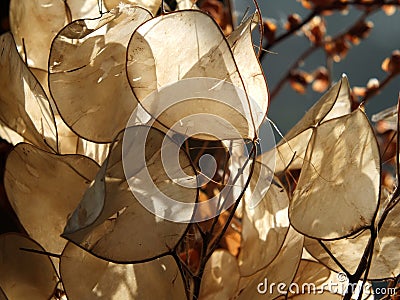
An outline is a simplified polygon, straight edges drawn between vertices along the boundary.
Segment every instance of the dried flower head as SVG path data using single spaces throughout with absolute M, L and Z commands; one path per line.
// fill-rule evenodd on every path
M 385 13 L 385 14 L 389 16 L 393 15 L 396 11 L 396 6 L 394 5 L 384 5 L 383 4 L 382 9 Z
M 305 26 L 303 27 L 303 31 L 304 33 L 313 44 L 320 44 L 324 38 L 324 37 L 326 33 L 326 26 L 325 21 L 322 17 L 316 16 Z
M 263 27 L 264 35 L 267 40 L 270 44 L 274 42 L 277 28 L 275 21 L 271 19 L 265 19 L 263 23 Z
M 366 88 L 367 86 L 367 90 L 371 91 L 379 89 L 380 85 L 379 80 L 376 78 L 370 78 L 368 82 Z
M 226 35 L 230 34 L 232 31 L 232 27 L 229 21 L 228 13 L 222 2 L 217 0 L 206 0 L 202 2 L 201 1 L 200 9 L 210 14 L 217 23 L 222 29 Z
M 300 70 L 294 70 L 290 73 L 289 77 L 289 81 L 292 88 L 297 92 L 303 94 L 305 93 L 308 85 L 311 82 L 313 78 L 310 74 L 304 71 Z
M 394 50 L 390 58 L 389 57 L 384 60 L 381 67 L 386 72 L 390 74 L 396 74 L 400 73 L 400 50 Z
M 330 84 L 329 75 L 328 70 L 324 67 L 320 67 L 314 71 L 312 75 L 313 79 L 312 88 L 315 91 L 320 93 L 325 92 L 328 88 Z
M 356 45 L 359 44 L 361 39 L 363 39 L 367 38 L 371 31 L 374 25 L 372 21 L 366 21 L 362 20 L 354 25 L 347 33 L 345 36 L 346 39 L 352 43 Z
M 353 89 L 354 96 L 358 98 L 363 98 L 369 95 L 377 93 L 379 91 L 380 83 L 378 79 L 376 78 L 370 78 L 365 87 L 354 86 Z
M 352 90 L 354 97 L 354 98 L 358 99 L 360 97 L 365 97 L 367 89 L 365 88 L 367 87 L 354 86 L 352 89 Z
M 347 0 L 301 0 L 302 5 L 306 8 L 308 9 L 312 9 L 322 11 L 325 13 L 323 14 L 328 14 L 332 13 L 333 10 L 337 10 L 342 11 L 347 9 Z
M 295 13 L 294 14 L 290 14 L 287 19 L 287 22 L 285 24 L 285 29 L 288 31 L 295 29 L 301 22 L 302 21 L 301 16 Z
M 340 62 L 347 54 L 350 48 L 350 43 L 343 37 L 339 37 L 339 38 L 332 40 L 331 41 L 328 37 L 326 44 L 325 42 L 324 48 L 327 54 L 336 62 Z

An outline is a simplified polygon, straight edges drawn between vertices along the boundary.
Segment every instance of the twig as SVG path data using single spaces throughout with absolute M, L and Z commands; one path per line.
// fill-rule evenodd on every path
M 361 102 L 362 103 L 365 105 L 367 102 L 375 96 L 389 84 L 398 74 L 394 73 L 390 73 L 384 80 L 379 83 L 379 87 L 376 89 L 372 89 L 367 91 L 366 95 L 364 97 Z
M 271 102 L 281 90 L 285 84 L 289 77 L 292 71 L 300 66 L 303 61 L 315 51 L 320 47 L 316 45 L 312 45 L 314 46 L 309 47 L 306 51 L 301 54 L 295 62 L 291 65 L 289 69 L 286 73 L 280 80 L 274 88 L 271 93 L 270 96 Z
M 222 195 L 222 193 L 219 193 L 218 201 L 217 206 L 217 215 L 214 219 L 210 229 L 209 234 L 212 236 L 213 233 L 216 225 L 217 225 L 223 206 L 224 208 L 225 203 L 225 201 L 223 205 L 221 205 Z M 229 157 L 228 153 L 232 153 L 232 142 L 231 140 L 229 151 L 230 152 L 226 153 L 226 159 L 224 163 L 224 168 L 222 178 L 222 185 L 225 186 L 225 178 L 228 166 Z
M 336 264 L 346 275 L 348 278 L 352 275 L 347 270 L 339 261 L 333 254 L 327 246 L 320 240 L 318 240 L 318 242 L 320 245 L 330 257 Z
M 294 33 L 300 29 L 314 18 L 318 13 L 317 11 L 313 11 L 300 23 L 292 28 L 291 29 L 280 36 L 274 39 L 273 43 L 268 43 L 262 46 L 264 51 L 261 51 L 261 53 L 259 57 L 259 58 L 261 62 L 265 55 L 268 51 L 270 49 L 277 44 L 283 41 Z
M 333 10 L 338 8 L 337 6 L 349 5 L 356 6 L 364 7 L 369 9 L 373 8 L 377 9 L 384 5 L 389 5 L 400 6 L 400 3 L 396 0 L 383 2 L 378 0 L 372 2 L 356 1 L 350 1 L 346 2 L 334 3 L 332 5 L 318 8 L 316 8 L 300 23 L 276 38 L 271 43 L 267 42 L 262 48 L 267 51 L 262 51 L 259 57 L 260 61 L 262 60 L 268 50 L 289 37 L 294 33 L 300 29 L 309 22 L 316 16 L 319 15 L 325 11 Z
M 255 163 L 255 158 L 257 153 L 255 144 L 253 142 L 253 146 L 250 153 L 248 158 L 240 170 L 244 170 L 249 162 L 251 157 L 253 162 L 251 165 L 249 176 L 242 191 L 233 206 L 229 216 L 220 233 L 216 238 L 209 250 L 208 249 L 209 244 L 203 241 L 202 254 L 202 258 L 200 263 L 199 270 L 197 275 L 193 277 L 194 284 L 193 299 L 198 299 L 200 291 L 200 286 L 202 278 L 205 268 L 207 262 L 219 244 L 226 231 L 232 220 L 238 206 L 246 190 L 250 183 L 250 179 L 251 179 L 254 168 Z M 241 173 L 240 171 L 235 177 L 233 181 L 235 183 L 238 179 Z M 229 194 L 232 190 L 232 186 L 228 193 Z
M 270 98 L 272 102 L 273 100 L 283 87 L 286 82 L 290 76 L 294 69 L 298 68 L 303 62 L 306 59 L 317 50 L 323 46 L 328 42 L 324 41 L 318 44 L 314 44 L 301 54 L 297 59 L 290 67 L 284 76 L 280 80 L 274 88 L 271 93 Z M 365 12 L 352 24 L 344 31 L 332 38 L 329 42 L 331 42 L 341 38 L 347 34 L 350 28 L 351 28 L 356 24 L 364 20 L 375 11 L 371 10 Z

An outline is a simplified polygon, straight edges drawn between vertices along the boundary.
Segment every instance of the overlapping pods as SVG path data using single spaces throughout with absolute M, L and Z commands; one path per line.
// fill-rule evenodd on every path
M 180 222 L 173 222 L 159 216 L 173 213 L 174 217 L 182 214 L 190 219 L 194 212 L 193 206 L 191 211 L 176 211 L 173 206 L 164 205 L 164 197 L 169 197 L 178 203 L 176 207 L 180 208 L 179 203 L 194 204 L 197 200 L 197 189 L 183 186 L 176 183 L 169 175 L 178 174 L 182 168 L 188 179 L 194 178 L 195 173 L 187 155 L 171 140 L 158 130 L 144 126 L 135 126 L 125 130 L 130 132 L 131 137 L 129 149 L 122 158 L 124 132 L 121 132 L 111 148 L 109 156 L 103 164 L 94 181 L 86 192 L 81 202 L 70 218 L 64 232 L 63 236 L 96 255 L 111 261 L 120 262 L 138 262 L 156 258 L 171 252 L 186 232 L 187 224 Z M 179 163 L 168 175 L 162 164 L 161 151 L 163 147 L 179 154 Z M 146 203 L 154 206 L 158 213 L 157 215 L 143 207 Z M 124 171 L 124 159 L 128 160 L 130 167 L 128 173 Z M 137 146 L 145 141 L 143 147 Z M 163 144 L 165 138 L 169 143 Z
M 179 300 L 187 299 L 183 282 L 180 272 L 177 265 L 171 256 L 167 256 L 143 263 L 135 264 L 117 264 L 111 263 L 96 257 L 84 250 L 69 242 L 64 250 L 60 259 L 60 273 L 66 294 L 69 300 L 77 300 L 82 299 L 91 300 L 95 300 L 103 297 L 112 300 L 117 300 L 154 299 L 175 299 Z M 80 273 L 80 277 L 75 275 Z
M 127 76 L 133 92 L 144 109 L 162 125 L 164 131 L 172 130 L 185 135 L 210 140 L 239 139 L 246 138 L 253 139 L 266 113 L 268 105 L 268 92 L 263 73 L 254 53 L 251 37 L 251 29 L 254 19 L 250 18 L 232 34 L 227 41 L 217 24 L 207 15 L 201 11 L 187 10 L 163 15 L 152 19 L 139 26 L 132 36 L 127 51 Z M 185 45 L 185 52 L 176 46 L 177 42 Z
M 130 115 L 137 105 L 137 101 L 133 95 L 125 75 L 126 48 L 131 35 L 136 28 L 145 21 L 151 18 L 151 14 L 141 7 L 129 7 L 116 8 L 96 19 L 84 19 L 75 21 L 69 24 L 60 31 L 52 42 L 49 60 L 49 88 L 61 116 L 67 125 L 80 136 L 87 140 L 98 142 L 112 142 L 118 133 L 125 127 Z
M 27 237 L 14 233 L 7 233 L 0 235 L 0 300 L 2 296 L 1 289 L 8 299 L 24 299 L 28 294 L 30 299 L 37 300 L 49 299 L 52 296 L 58 281 L 56 271 L 49 257 L 28 250 L 43 252 L 44 250 L 37 242 Z
M 9 32 L 0 36 L 0 46 L 1 50 L 0 63 L 0 91 L 0 126 L 10 129 L 27 141 L 49 151 L 57 151 L 57 132 L 53 113 L 44 90 L 22 60 L 18 53 L 12 36 Z
M 11 3 L 11 24 L 17 46 L 9 33 L 1 36 L 0 78 L 0 129 L 8 134 L 10 141 L 23 140 L 31 144 L 21 143 L 9 154 L 4 183 L 12 205 L 31 239 L 13 234 L 0 235 L 0 299 L 19 299 L 28 293 L 33 300 L 50 298 L 59 279 L 46 251 L 60 254 L 60 274 L 68 299 L 97 299 L 101 296 L 113 299 L 164 298 L 183 299 L 187 297 L 181 272 L 172 255 L 187 230 L 187 224 L 195 214 L 194 206 L 197 202 L 197 189 L 178 184 L 197 180 L 189 157 L 172 138 L 171 132 L 206 140 L 254 139 L 268 107 L 268 91 L 263 73 L 254 53 L 251 31 L 258 17 L 247 18 L 227 39 L 209 15 L 199 11 L 185 10 L 154 17 L 162 1 L 137 1 L 147 5 L 148 10 L 123 4 L 100 17 L 96 1 L 11 1 Z M 223 249 L 215 250 L 206 266 L 200 293 L 201 298 L 274 299 L 282 295 L 275 290 L 267 294 L 260 293 L 259 286 L 267 277 L 270 282 L 292 283 L 314 282 L 318 285 L 332 279 L 340 269 L 321 245 L 320 239 L 348 272 L 354 272 L 371 236 L 368 230 L 376 215 L 382 216 L 383 204 L 377 212 L 380 196 L 380 164 L 377 143 L 364 112 L 360 109 L 350 113 L 349 86 L 345 76 L 326 94 L 286 136 L 277 148 L 276 174 L 291 169 L 302 169 L 293 196 L 287 193 L 277 178 L 268 169 L 271 152 L 259 157 L 242 208 L 241 250 L 237 258 Z M 368 280 L 395 277 L 400 271 L 396 254 L 399 249 L 398 232 L 400 208 L 397 204 L 378 231 Z M 56 118 L 46 95 L 47 86 L 41 87 L 34 75 L 49 70 L 49 90 L 60 113 Z M 155 119 L 154 127 L 138 126 L 135 111 L 139 106 Z M 339 295 L 325 291 L 322 296 L 291 293 L 288 299 L 339 299 Z M 177 153 L 176 168 L 165 169 L 161 149 Z M 165 205 L 163 196 L 193 207 L 182 212 L 179 205 Z M 267 192 L 257 182 L 260 176 L 274 181 Z M 81 155 L 59 155 L 65 152 L 91 154 L 101 166 Z M 304 248 L 319 262 L 301 259 Z M 187 223 L 173 222 L 166 217 L 172 214 Z M 109 9 L 116 1 L 103 1 Z M 24 55 L 30 71 L 17 52 Z M 152 205 L 157 214 L 153 214 L 147 205 Z M 185 44 L 185 52 L 175 45 Z M 125 168 L 124 159 L 129 161 L 129 170 Z M 128 131 L 131 139 L 123 141 Z M 34 18 L 23 18 L 29 12 Z M 179 4 L 190 7 L 186 0 Z
M 58 155 L 47 152 L 27 143 L 20 143 L 12 150 L 7 159 L 4 182 L 6 191 L 11 205 L 28 234 L 45 248 L 47 252 L 58 254 L 65 248 L 66 240 L 60 237 L 66 224 L 68 218 L 77 206 L 86 190 L 100 168 L 92 159 L 79 155 Z

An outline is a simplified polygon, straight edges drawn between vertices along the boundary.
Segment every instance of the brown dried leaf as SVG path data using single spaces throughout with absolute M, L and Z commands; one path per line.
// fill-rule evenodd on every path
M 338 260 L 346 269 L 349 273 L 354 273 L 358 266 L 360 262 L 361 257 L 367 245 L 370 234 L 368 230 L 367 230 L 355 236 L 333 241 L 324 241 L 324 243 L 333 254 Z M 304 246 L 310 254 L 323 264 L 327 266 L 331 269 L 339 273 L 341 270 L 322 247 L 317 240 L 309 238 L 305 238 Z
M 232 50 L 233 54 L 238 70 L 243 81 L 244 87 L 247 93 L 253 99 L 250 103 L 251 112 L 255 120 L 263 120 L 267 111 L 269 103 L 269 95 L 265 76 L 263 70 L 254 50 L 252 35 L 252 31 L 259 23 L 258 15 L 256 14 L 249 18 L 231 33 L 227 39 Z
M 293 281 L 300 289 L 300 291 L 296 291 L 296 294 L 302 293 L 306 294 L 308 291 L 310 294 L 314 291 L 309 289 L 302 290 L 301 291 L 302 287 L 308 288 L 305 284 L 313 284 L 317 287 L 328 280 L 330 276 L 331 272 L 328 268 L 323 265 L 319 263 L 307 260 L 302 259 L 300 262 L 299 267 L 296 273 L 296 275 Z
M 322 295 L 329 297 L 326 299 L 342 299 L 343 295 L 345 294 L 348 281 L 344 273 L 336 273 L 330 270 L 325 266 L 317 262 L 303 259 L 301 261 L 294 280 L 289 291 L 289 299 L 305 299 L 301 296 L 307 296 L 306 300 L 309 296 Z M 362 299 L 368 299 L 372 294 L 372 285 L 368 283 L 369 286 L 364 287 Z M 351 298 L 354 299 L 358 299 L 358 291 L 354 288 L 355 292 Z M 361 280 L 356 287 L 359 289 L 361 285 Z M 340 298 L 336 298 L 337 295 Z
M 306 36 L 312 43 L 318 45 L 319 43 L 320 45 L 323 40 L 325 36 L 326 32 L 326 26 L 325 19 L 320 17 L 321 16 L 315 16 L 313 19 L 302 28 L 303 32 Z
M 304 94 L 306 91 L 308 85 L 312 80 L 312 76 L 306 72 L 301 70 L 291 70 L 290 74 L 288 79 L 292 89 L 299 93 Z
M 271 44 L 275 41 L 276 32 L 277 30 L 277 26 L 274 21 L 275 20 L 270 19 L 266 19 L 263 23 L 263 29 L 264 35 L 270 45 Z
M 288 31 L 292 30 L 296 28 L 301 24 L 302 20 L 301 16 L 296 13 L 292 14 L 291 14 L 287 17 L 287 21 L 284 26 L 287 31 Z
M 400 50 L 394 50 L 390 58 L 386 58 L 382 63 L 382 66 L 381 66 L 384 71 L 390 74 L 396 74 L 400 73 Z
M 205 0 L 203 1 L 199 1 L 199 9 L 209 14 L 216 22 L 221 28 L 226 35 L 230 34 L 232 31 L 232 26 L 229 14 L 230 14 L 226 4 L 218 0 Z
M 96 18 L 100 17 L 99 6 L 100 5 L 98 0 L 64 0 L 66 5 L 70 11 L 72 19 L 73 20 L 75 20 L 85 18 Z
M 312 89 L 317 92 L 322 93 L 326 91 L 329 87 L 330 83 L 330 80 L 328 70 L 324 67 L 320 67 L 314 71 L 313 74 L 313 78 Z
M 324 48 L 328 56 L 332 57 L 333 60 L 338 63 L 339 62 L 346 57 L 347 54 L 351 46 L 351 44 L 343 37 L 339 37 L 338 39 L 332 40 L 327 38 L 327 39 L 324 45 Z
M 349 30 L 345 36 L 348 40 L 354 44 L 359 44 L 360 40 L 363 39 L 367 38 L 371 31 L 374 26 L 373 22 L 363 20 L 357 23 L 351 28 Z
M 393 15 L 396 11 L 396 6 L 394 5 L 382 5 L 382 9 L 385 13 L 388 17 L 389 16 Z
M 10 129 L 6 126 L 0 123 L 0 137 L 8 142 L 13 145 L 17 145 L 19 143 L 24 141 L 24 138 L 20 135 L 14 131 Z
M 350 105 L 351 105 L 349 97 L 349 83 L 347 77 L 343 76 L 339 82 L 334 85 L 312 106 L 298 123 L 285 135 L 285 139 L 289 140 L 296 136 L 300 133 L 325 121 L 342 116 L 346 114 L 350 113 Z

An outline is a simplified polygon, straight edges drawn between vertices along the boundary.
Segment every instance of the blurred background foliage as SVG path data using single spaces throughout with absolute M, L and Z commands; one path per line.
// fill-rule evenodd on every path
M 384 79 L 386 74 L 381 67 L 383 60 L 391 55 L 392 51 L 400 48 L 400 13 L 398 9 L 390 16 L 382 10 L 378 10 L 365 19 L 373 23 L 373 27 L 367 38 L 361 40 L 359 44 L 352 46 L 345 57 L 338 62 L 332 63 L 332 81 L 338 81 L 343 73 L 347 75 L 352 87 L 356 86 L 365 87 L 371 78 Z M 314 91 L 309 84 L 303 94 L 295 92 L 287 82 L 281 91 L 273 98 L 269 111 L 269 116 L 278 126 L 283 133 L 287 132 L 322 95 Z M 269 49 L 262 61 L 270 92 L 274 89 L 280 80 L 299 56 L 310 47 L 311 41 L 300 32 L 291 36 Z M 264 19 L 276 25 L 276 37 L 286 32 L 285 26 L 288 16 L 295 13 L 299 15 L 303 21 L 312 11 L 303 6 L 307 1 L 300 2 L 295 0 L 265 1 L 258 1 Z M 348 28 L 364 13 L 355 6 L 350 6 L 344 11 L 335 10 L 329 15 L 323 16 L 326 21 L 326 35 L 335 36 Z M 396 104 L 400 88 L 400 77 L 396 77 L 377 95 L 367 103 L 366 108 L 367 115 L 371 115 Z M 325 51 L 318 49 L 299 66 L 301 70 L 311 72 L 326 63 Z M 234 8 L 236 20 L 240 22 L 247 11 L 255 11 L 253 0 L 234 0 Z

